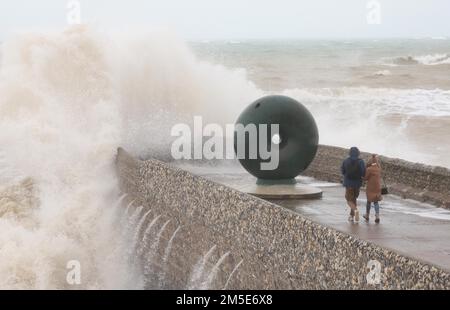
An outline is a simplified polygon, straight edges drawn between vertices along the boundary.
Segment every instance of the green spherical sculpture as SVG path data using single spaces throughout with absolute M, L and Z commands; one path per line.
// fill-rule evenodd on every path
M 264 97 L 250 104 L 241 114 L 236 123 L 236 128 L 252 124 L 256 125 L 257 131 L 257 137 L 253 137 L 249 134 L 245 136 L 245 154 L 244 158 L 238 158 L 243 167 L 251 174 L 259 179 L 258 181 L 262 183 L 267 180 L 279 181 L 283 180 L 287 181 L 291 181 L 308 167 L 313 160 L 317 152 L 319 139 L 318 129 L 312 114 L 302 104 L 295 100 L 285 96 L 274 95 Z M 266 145 L 269 150 L 276 143 L 279 149 L 279 163 L 277 168 L 273 170 L 269 170 L 261 169 L 261 163 L 266 163 L 271 160 L 261 158 L 259 140 L 261 133 L 261 124 L 267 124 L 268 132 Z M 257 157 L 252 159 L 250 155 L 249 148 L 250 138 L 258 147 L 258 152 Z M 234 146 L 236 154 L 238 154 L 238 133 L 235 129 Z M 278 134 L 274 134 L 270 129 L 272 124 L 279 124 L 279 130 Z

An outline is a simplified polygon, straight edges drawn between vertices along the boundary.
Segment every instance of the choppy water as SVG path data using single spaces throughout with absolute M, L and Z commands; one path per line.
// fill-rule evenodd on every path
M 261 89 L 272 91 L 282 91 L 286 89 L 301 88 L 374 87 L 379 88 L 434 89 L 438 88 L 446 90 L 450 90 L 450 79 L 449 75 L 450 61 L 450 39 L 424 39 L 352 40 L 337 40 L 245 41 L 228 41 L 196 42 L 190 43 L 200 58 L 232 68 L 245 68 L 250 80 L 254 81 Z
M 244 74 L 262 90 L 268 93 L 279 93 L 291 96 L 299 100 L 310 109 L 318 122 L 321 138 L 321 143 L 346 147 L 356 145 L 368 151 L 418 162 L 450 167 L 450 144 L 448 139 L 450 132 L 450 40 L 444 38 L 434 39 L 409 39 L 328 41 L 324 40 L 292 41 L 253 41 L 203 42 L 191 43 L 200 59 L 222 64 Z

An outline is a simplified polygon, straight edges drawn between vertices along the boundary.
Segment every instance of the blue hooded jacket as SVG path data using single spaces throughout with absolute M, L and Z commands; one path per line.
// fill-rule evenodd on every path
M 343 185 L 347 188 L 360 188 L 362 185 L 362 180 L 366 170 L 365 164 L 363 160 L 359 158 L 360 152 L 358 148 L 353 146 L 350 150 L 349 157 L 343 161 L 341 168 L 341 172 L 344 177 L 344 180 Z M 353 180 L 348 178 L 347 173 L 349 165 L 355 161 L 359 161 L 360 167 L 360 178 L 357 180 Z

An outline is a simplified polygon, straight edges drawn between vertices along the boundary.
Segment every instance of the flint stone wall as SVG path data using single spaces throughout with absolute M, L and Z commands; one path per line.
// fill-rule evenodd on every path
M 289 210 L 172 167 L 157 160 L 138 161 L 120 149 L 117 158 L 117 169 L 122 190 L 129 194 L 128 199 L 136 200 L 134 205 L 144 207 L 143 212 L 151 212 L 153 216 L 161 215 L 161 223 L 170 220 L 173 227 L 163 235 L 162 245 L 167 243 L 172 231 L 177 227 L 181 227 L 173 243 L 170 255 L 164 263 L 154 258 L 154 269 L 164 270 L 164 278 L 170 280 L 171 285 L 166 288 L 189 288 L 195 270 L 206 253 L 214 246 L 204 268 L 204 288 L 217 289 L 225 288 L 226 282 L 229 289 L 450 289 L 450 276 L 449 272 L 404 256 L 313 222 Z M 367 280 L 368 264 L 372 259 L 381 262 L 382 276 L 380 284 L 369 284 Z M 233 269 L 241 262 L 239 266 L 232 275 Z M 224 261 L 218 265 L 220 256 Z

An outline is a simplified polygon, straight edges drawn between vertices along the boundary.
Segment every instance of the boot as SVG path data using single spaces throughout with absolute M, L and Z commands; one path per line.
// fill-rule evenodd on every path
M 363 218 L 367 221 L 365 222 L 369 222 L 370 212 L 371 207 L 371 203 L 369 202 L 367 202 L 366 207 L 366 213 L 367 214 L 363 215 Z
M 365 213 L 367 214 L 363 215 L 363 219 L 364 218 L 366 222 L 369 222 L 369 218 L 370 214 L 369 213 Z

